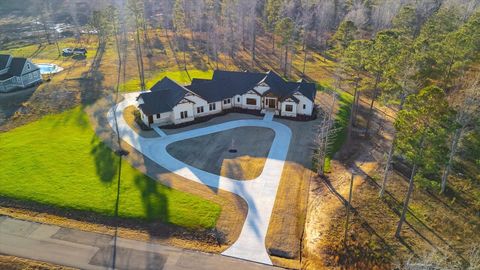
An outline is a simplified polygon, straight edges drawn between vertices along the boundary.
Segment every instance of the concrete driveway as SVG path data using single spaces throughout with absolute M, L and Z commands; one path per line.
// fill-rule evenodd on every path
M 292 134 L 288 127 L 280 123 L 272 121 L 270 114 L 262 120 L 253 119 L 233 121 L 156 138 L 145 138 L 140 136 L 128 125 L 123 117 L 123 112 L 126 107 L 137 104 L 136 99 L 139 93 L 131 93 L 124 95 L 125 99 L 116 106 L 116 116 L 113 107 L 108 114 L 108 120 L 111 126 L 115 131 L 115 120 L 118 125 L 118 131 L 122 140 L 161 166 L 180 176 L 216 189 L 222 189 L 236 194 L 244 199 L 248 205 L 248 214 L 238 240 L 222 254 L 229 256 L 262 263 L 272 265 L 271 261 L 265 247 L 265 239 L 274 204 L 278 186 L 280 181 Z M 227 130 L 240 127 L 259 127 L 270 128 L 276 133 L 261 175 L 254 180 L 244 181 L 224 177 L 210 173 L 188 165 L 174 158 L 167 152 L 166 147 L 171 143 Z

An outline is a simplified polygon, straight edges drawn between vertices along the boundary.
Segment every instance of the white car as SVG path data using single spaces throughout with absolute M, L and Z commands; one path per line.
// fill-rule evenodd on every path
M 73 53 L 73 49 L 69 48 L 64 48 L 62 51 L 64 55 L 72 55 Z

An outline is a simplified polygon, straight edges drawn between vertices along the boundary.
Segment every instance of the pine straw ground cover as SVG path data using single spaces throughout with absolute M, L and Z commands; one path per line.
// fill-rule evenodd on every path
M 110 216 L 114 215 L 116 197 L 118 165 L 122 166 L 119 215 L 126 218 L 137 218 L 168 223 L 189 228 L 213 228 L 222 208 L 219 205 L 199 197 L 160 185 L 133 168 L 125 161 L 120 164 L 116 155 L 96 137 L 82 108 L 78 107 L 60 114 L 47 116 L 37 121 L 4 133 L 0 133 L 0 164 L 2 164 L 2 173 L 0 177 L 0 196 L 51 205 L 62 208 L 91 211 Z

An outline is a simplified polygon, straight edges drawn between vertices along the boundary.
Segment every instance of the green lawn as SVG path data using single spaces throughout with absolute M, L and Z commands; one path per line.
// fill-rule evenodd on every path
M 206 70 L 208 71 L 200 70 L 193 69 L 188 71 L 188 75 L 185 70 L 177 71 L 161 71 L 157 73 L 151 74 L 146 74 L 146 88 L 149 89 L 157 82 L 167 76 L 178 83 L 183 84 L 190 84 L 190 79 L 196 78 L 211 79 L 213 74 L 213 70 Z M 127 92 L 136 91 L 140 91 L 140 83 L 138 78 L 135 78 L 128 81 L 124 84 L 120 86 L 120 89 Z
M 334 128 L 338 130 L 333 137 L 333 141 L 330 148 L 327 153 L 325 160 L 324 172 L 330 172 L 330 163 L 333 156 L 340 149 L 347 139 L 348 133 L 348 127 L 352 104 L 353 100 L 353 96 L 346 92 L 335 89 L 329 89 L 337 94 L 337 102 L 339 106 L 338 112 L 335 118 Z
M 37 121 L 4 133 L 0 133 L 0 162 L 2 170 L 0 177 L 0 196 L 32 201 L 64 208 L 92 211 L 107 215 L 113 215 L 117 188 L 118 157 L 96 137 L 86 115 L 80 107 L 60 114 L 47 116 Z M 119 215 L 123 217 L 162 221 L 189 228 L 210 228 L 214 226 L 221 210 L 220 206 L 208 200 L 161 185 L 139 172 L 124 161 L 122 167 Z

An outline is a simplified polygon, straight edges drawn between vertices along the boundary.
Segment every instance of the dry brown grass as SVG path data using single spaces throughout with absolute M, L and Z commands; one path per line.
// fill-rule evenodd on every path
M 292 162 L 286 162 L 283 171 L 280 185 L 278 189 L 274 207 L 266 239 L 266 246 L 275 265 L 291 268 L 300 268 L 300 258 L 301 242 L 304 226 L 308 195 L 309 183 L 312 172 L 307 168 L 299 164 Z
M 13 256 L 3 255 L 0 254 L 0 269 L 5 270 L 70 270 L 75 269 L 70 267 L 60 266 L 44 262 L 37 261 Z
M 480 241 L 480 218 L 472 196 L 480 189 L 479 185 L 470 185 L 466 188 L 461 188 L 471 180 L 459 179 L 453 175 L 449 184 L 455 194 L 439 195 L 437 191 L 428 191 L 416 185 L 409 207 L 410 212 L 402 230 L 402 236 L 399 240 L 394 236 L 403 202 L 408 186 L 408 180 L 396 173 L 391 173 L 387 187 L 387 193 L 383 200 L 378 197 L 379 187 L 383 170 L 382 162 L 391 137 L 391 120 L 382 113 L 371 128 L 375 131 L 369 139 L 355 138 L 353 142 L 345 145 L 332 162 L 332 173 L 325 179 L 316 178 L 312 183 L 305 235 L 303 268 L 308 269 L 325 269 L 340 268 L 363 269 L 390 269 L 409 260 L 421 261 L 430 256 L 435 257 L 439 267 L 450 268 L 454 265 L 460 269 L 465 268 L 469 253 Z M 360 175 L 355 179 L 352 198 L 353 213 L 350 224 L 347 250 L 343 244 L 343 239 L 346 209 L 344 203 L 348 196 L 350 172 L 354 168 Z
M 247 180 L 254 179 L 262 173 L 266 159 L 264 158 L 250 156 L 242 156 L 232 159 L 224 159 L 220 171 L 220 176 L 228 177 L 234 179 L 243 179 Z

